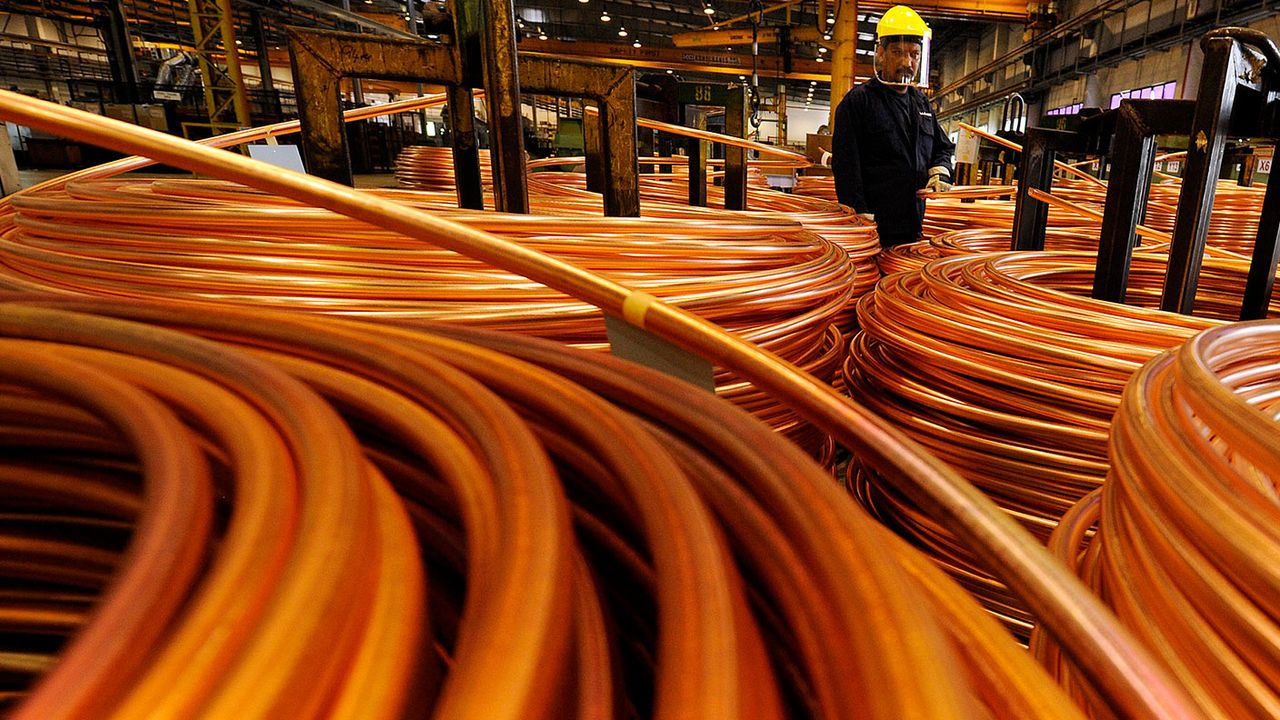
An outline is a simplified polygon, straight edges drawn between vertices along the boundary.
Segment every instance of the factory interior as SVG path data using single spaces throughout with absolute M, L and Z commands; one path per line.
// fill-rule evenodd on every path
M 0 717 L 27 720 L 235 719 L 451 720 L 1280 719 L 1280 299 L 1273 293 L 1280 250 L 1280 187 L 1268 183 L 1280 121 L 1280 7 L 1256 0 L 930 0 L 909 4 L 838 0 L 4 0 L 0 11 L 0 347 Z

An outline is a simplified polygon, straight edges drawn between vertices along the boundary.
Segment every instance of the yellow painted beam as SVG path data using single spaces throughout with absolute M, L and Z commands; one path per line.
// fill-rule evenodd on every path
M 749 53 L 693 48 L 663 48 L 647 47 L 635 48 L 629 45 L 609 43 L 571 42 L 525 38 L 519 42 L 519 51 L 546 56 L 574 57 L 608 63 L 655 69 L 669 69 L 725 75 L 750 75 L 752 64 Z M 758 59 L 758 68 L 762 79 L 784 77 L 788 79 L 830 81 L 831 63 L 806 59 L 793 59 L 791 73 L 781 74 L 782 61 L 777 57 L 761 55 Z M 872 70 L 870 64 L 858 63 L 854 69 L 860 81 L 869 77 Z
M 995 22 L 1026 22 L 1027 4 L 1025 0 L 924 0 L 920 2 L 906 2 L 927 20 L 934 18 L 977 19 Z M 896 0 L 871 0 L 858 2 L 859 9 L 866 11 L 882 12 L 897 4 L 903 4 Z M 748 21 L 753 17 L 761 18 L 762 13 L 748 13 L 715 23 L 722 29 Z M 801 4 L 801 0 L 785 0 L 777 4 L 766 6 L 763 14 Z
M 674 45 L 679 48 L 690 47 L 706 47 L 740 45 L 748 45 L 754 40 L 751 27 L 716 30 L 703 30 L 673 34 L 672 38 Z M 758 42 L 765 44 L 778 43 L 781 34 L 778 28 L 760 28 L 757 35 Z
M 742 45 L 749 45 L 752 41 L 752 33 L 750 27 L 740 28 L 701 30 L 679 33 L 672 35 L 673 42 L 677 48 L 694 47 L 708 47 Z M 790 34 L 792 42 L 823 42 L 822 33 L 814 27 L 791 27 Z M 771 44 L 780 42 L 782 31 L 776 27 L 759 28 L 757 35 L 758 42 L 762 44 Z

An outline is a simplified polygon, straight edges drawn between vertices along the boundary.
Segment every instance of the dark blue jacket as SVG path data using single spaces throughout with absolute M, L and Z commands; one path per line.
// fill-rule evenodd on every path
M 915 87 L 908 89 L 910 111 L 906 128 L 894 105 L 898 100 L 895 90 L 874 78 L 851 89 L 840 102 L 835 115 L 832 143 L 832 163 L 838 200 L 861 213 L 874 213 L 883 245 L 914 241 L 920 234 L 925 204 L 915 193 L 926 184 L 928 170 L 936 165 L 946 167 L 950 177 L 953 144 L 944 133 L 927 98 Z

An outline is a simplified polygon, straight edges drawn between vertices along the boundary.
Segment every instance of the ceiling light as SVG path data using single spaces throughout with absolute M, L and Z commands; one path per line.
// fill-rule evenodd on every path
M 628 33 L 625 27 L 620 27 L 619 31 L 618 32 L 618 36 L 623 37 L 627 37 Z
M 831 34 L 827 33 L 823 35 L 823 39 L 826 40 L 831 40 L 832 38 Z
M 544 41 L 548 39 L 548 37 L 544 31 L 539 33 L 538 38 L 540 40 L 544 40 Z
M 819 63 L 823 62 L 823 57 L 821 56 L 819 56 L 815 58 L 815 61 Z
M 601 22 L 609 22 L 611 19 L 606 10 L 600 14 L 602 15 L 600 17 Z
M 817 82 L 816 80 L 811 80 L 810 85 L 812 86 L 816 86 Z
M 427 38 L 433 40 L 438 40 L 440 35 L 436 34 L 429 34 L 428 33 Z
M 819 53 L 825 53 L 827 52 L 827 48 L 825 47 L 819 47 Z
M 828 16 L 830 17 L 827 17 L 827 24 L 833 24 L 835 23 L 835 19 L 836 18 Z
M 703 7 L 703 12 L 708 15 L 712 15 L 716 12 L 714 8 L 708 5 Z
M 636 39 L 631 45 L 635 48 L 640 48 L 642 45 L 640 40 Z
M 671 69 L 667 69 L 666 72 L 668 74 L 672 74 L 675 72 Z

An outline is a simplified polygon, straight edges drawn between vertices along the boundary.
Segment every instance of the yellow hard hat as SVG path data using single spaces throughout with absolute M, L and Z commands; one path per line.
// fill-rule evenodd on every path
M 931 30 L 921 16 L 912 9 L 904 5 L 895 5 L 885 12 L 877 25 L 877 39 L 899 36 L 914 36 L 924 38 L 931 38 Z

